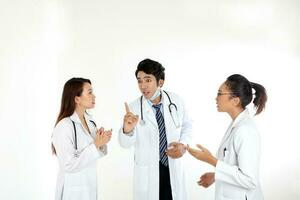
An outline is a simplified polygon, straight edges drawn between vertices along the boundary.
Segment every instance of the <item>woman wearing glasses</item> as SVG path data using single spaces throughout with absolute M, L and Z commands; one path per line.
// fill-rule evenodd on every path
M 264 110 L 267 97 L 265 88 L 261 85 L 256 83 L 250 82 L 240 74 L 235 74 L 228 77 L 226 81 L 220 86 L 216 99 L 218 112 L 227 112 L 232 119 L 232 121 L 223 138 L 215 158 L 207 149 L 200 145 L 197 145 L 198 149 L 187 147 L 188 152 L 197 159 L 209 163 L 215 167 L 215 172 L 211 172 L 203 174 L 198 182 L 199 185 L 207 188 L 215 182 L 215 200 L 262 200 L 263 198 L 259 180 L 260 146 L 260 137 L 259 132 L 256 127 L 254 121 L 246 108 L 252 101 L 256 109 L 256 115 L 260 113 Z M 252 88 L 255 91 L 253 100 Z

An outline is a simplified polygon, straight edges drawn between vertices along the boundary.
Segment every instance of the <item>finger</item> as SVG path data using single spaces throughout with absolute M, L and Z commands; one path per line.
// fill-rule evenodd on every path
M 129 113 L 130 111 L 129 107 L 126 101 L 125 104 L 126 113 Z
M 102 127 L 99 129 L 98 129 L 97 133 L 100 134 L 102 134 L 104 130 L 104 128 Z
M 197 147 L 203 151 L 205 150 L 205 148 L 199 144 L 196 144 Z
M 129 116 L 125 116 L 125 122 L 130 124 L 134 122 L 134 118 L 132 116 L 128 115 Z
M 168 145 L 170 148 L 171 146 L 174 147 L 177 145 L 177 142 L 173 142 Z
M 189 144 L 186 145 L 186 150 L 190 151 L 189 150 L 189 147 L 190 149 Z
M 138 121 L 139 117 L 139 115 L 134 115 L 135 122 L 136 121 Z
M 188 152 L 194 157 L 197 158 L 197 155 L 200 153 L 202 153 L 198 150 L 196 150 L 192 148 L 189 148 Z

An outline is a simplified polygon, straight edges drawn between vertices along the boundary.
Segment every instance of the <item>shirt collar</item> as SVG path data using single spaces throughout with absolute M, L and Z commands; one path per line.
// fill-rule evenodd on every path
M 81 125 L 81 122 L 77 113 L 76 112 L 75 110 L 74 112 L 70 117 L 71 120 L 77 123 L 80 123 Z M 91 120 L 91 116 L 86 112 L 84 114 L 85 119 L 87 122 Z
M 240 122 L 246 118 L 250 116 L 250 114 L 248 110 L 249 109 L 246 109 L 240 113 L 232 123 L 232 127 L 234 127 Z
M 163 98 L 162 90 L 161 92 L 161 96 L 160 94 L 161 97 L 160 102 L 156 105 L 160 104 L 163 104 L 164 96 Z M 146 99 L 146 100 L 150 106 L 151 108 L 154 104 L 148 99 Z

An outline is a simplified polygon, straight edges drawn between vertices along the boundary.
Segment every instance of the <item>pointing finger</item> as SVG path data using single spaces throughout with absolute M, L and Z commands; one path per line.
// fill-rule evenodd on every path
M 129 113 L 130 111 L 129 107 L 126 101 L 125 104 L 126 113 Z

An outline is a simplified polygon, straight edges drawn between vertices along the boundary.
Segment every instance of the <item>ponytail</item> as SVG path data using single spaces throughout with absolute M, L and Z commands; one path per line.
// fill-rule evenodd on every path
M 267 96 L 265 88 L 261 85 L 253 82 L 250 82 L 251 86 L 255 91 L 255 97 L 253 101 L 253 103 L 256 109 L 256 111 L 255 115 L 257 115 L 261 113 L 264 110 L 267 99 Z

